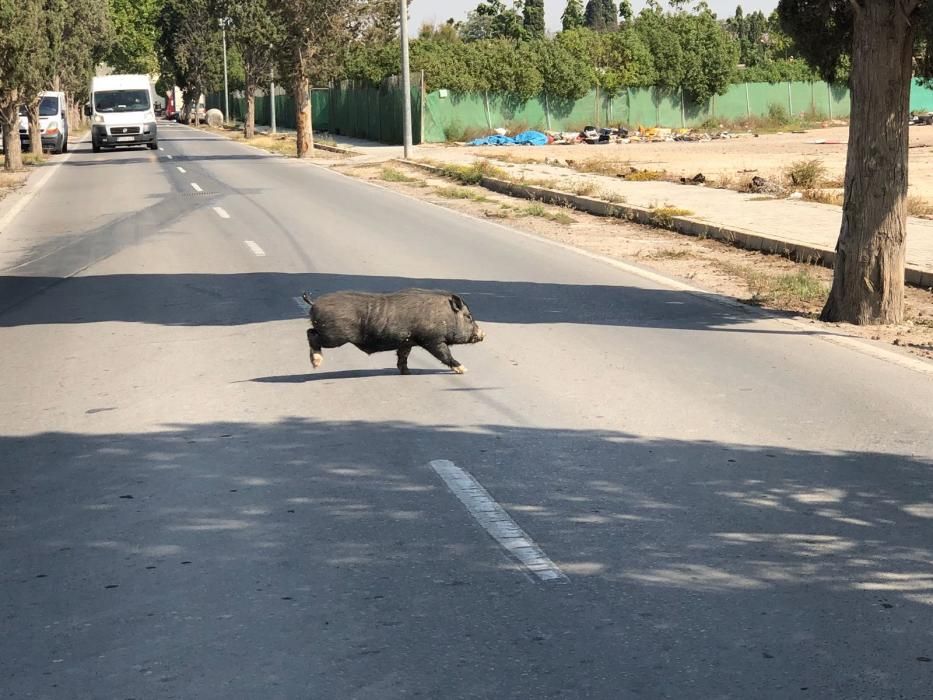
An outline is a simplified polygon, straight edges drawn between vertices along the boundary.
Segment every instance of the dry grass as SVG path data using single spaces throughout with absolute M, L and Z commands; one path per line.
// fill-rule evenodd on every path
M 30 152 L 22 152 L 22 159 L 24 166 L 30 166 L 39 165 L 45 162 L 48 158 L 43 154 L 37 155 Z
M 754 304 L 768 304 L 786 308 L 796 308 L 822 303 L 828 294 L 828 286 L 811 271 L 805 268 L 799 269 L 793 272 L 776 274 L 756 269 L 752 266 L 717 260 L 713 264 L 724 273 L 741 279 L 747 286 L 752 295 L 746 302 Z
M 22 185 L 25 181 L 27 174 L 20 172 L 6 173 L 8 172 L 0 172 L 0 192 L 14 189 Z
M 434 194 L 449 199 L 459 199 L 480 202 L 484 202 L 489 201 L 489 198 L 482 194 L 464 187 L 451 186 L 447 187 L 439 187 L 434 189 Z
M 558 185 L 558 181 L 553 178 L 525 178 L 524 174 L 520 179 L 512 181 L 517 184 L 542 188 L 547 189 L 555 189 Z
M 569 167 L 579 172 L 610 176 L 616 176 L 623 175 L 633 169 L 628 161 L 617 161 L 602 159 L 588 159 L 583 161 L 567 160 L 566 162 Z
M 908 195 L 906 202 L 907 213 L 909 216 L 922 217 L 929 217 L 933 216 L 933 205 L 923 198 L 916 195 Z
M 590 196 L 595 194 L 599 189 L 595 182 L 589 181 L 577 181 L 570 184 L 570 191 L 579 196 Z
M 610 203 L 617 204 L 626 203 L 626 198 L 622 195 L 616 192 L 604 190 L 598 193 L 598 198 L 599 198 Z
M 516 213 L 520 216 L 530 216 L 542 218 L 564 225 L 568 225 L 574 223 L 575 219 L 563 211 L 554 211 L 543 204 L 533 200 L 530 204 L 520 209 Z
M 380 179 L 389 182 L 414 183 L 417 179 L 409 176 L 398 169 L 386 166 L 381 169 L 380 175 Z
M 672 228 L 674 217 L 693 215 L 692 211 L 685 209 L 676 207 L 666 203 L 664 207 L 655 207 L 651 209 L 651 220 L 653 224 L 667 228 Z
M 832 190 L 809 189 L 802 192 L 804 200 L 808 201 L 841 206 L 843 202 L 843 193 Z
M 444 176 L 466 185 L 473 185 L 480 184 L 484 177 L 513 181 L 511 177 L 505 170 L 496 166 L 486 159 L 475 162 L 469 165 L 456 165 L 447 163 L 435 164 Z
M 669 179 L 669 175 L 665 171 L 649 170 L 639 170 L 633 169 L 630 173 L 624 176 L 624 179 L 628 181 L 660 181 Z
M 784 170 L 784 174 L 791 184 L 798 188 L 805 189 L 814 189 L 818 187 L 825 177 L 826 173 L 826 169 L 821 160 L 815 159 L 810 160 L 802 160 L 794 162 Z

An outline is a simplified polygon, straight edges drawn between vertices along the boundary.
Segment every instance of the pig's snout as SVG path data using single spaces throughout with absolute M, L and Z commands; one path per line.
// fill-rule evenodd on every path
M 484 341 L 485 336 L 485 332 L 478 326 L 476 326 L 471 340 L 472 343 Z

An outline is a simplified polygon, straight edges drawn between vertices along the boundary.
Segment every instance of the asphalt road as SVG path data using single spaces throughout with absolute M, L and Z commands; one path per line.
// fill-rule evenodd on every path
M 159 150 L 94 153 L 80 144 L 0 236 L 0 697 L 27 698 L 930 698 L 933 691 L 933 376 L 565 249 L 295 161 L 281 159 L 181 126 L 163 125 Z M 351 347 L 326 351 L 324 366 L 312 372 L 297 295 L 340 289 L 391 290 L 407 286 L 438 286 L 463 293 L 488 335 L 484 344 L 453 349 L 470 373 L 455 376 L 420 349 L 411 354 L 412 376 L 397 375 L 394 354 L 365 355 Z M 514 535 L 518 527 L 561 576 L 547 582 L 484 531 L 485 512 Z M 465 476 L 448 484 L 436 465 L 455 465 Z

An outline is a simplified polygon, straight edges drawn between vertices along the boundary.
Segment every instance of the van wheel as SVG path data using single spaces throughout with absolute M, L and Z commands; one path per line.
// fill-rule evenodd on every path
M 61 150 L 62 153 L 67 153 L 68 151 L 68 140 L 66 136 L 63 140 Z
M 153 141 L 147 144 L 147 145 L 150 150 L 157 150 L 158 146 L 158 142 L 157 141 Z
M 100 143 L 96 140 L 92 140 L 92 152 L 97 153 L 99 153 L 101 149 Z

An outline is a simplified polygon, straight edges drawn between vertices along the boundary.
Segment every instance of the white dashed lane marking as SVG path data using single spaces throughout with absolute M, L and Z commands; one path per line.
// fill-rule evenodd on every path
M 450 461 L 446 460 L 432 460 L 430 465 L 481 526 L 512 556 L 543 582 L 564 583 L 569 582 L 566 576 L 516 523 L 473 476 Z
M 262 257 L 266 255 L 266 254 L 260 246 L 253 241 L 249 240 L 243 241 L 247 247 L 258 257 Z

